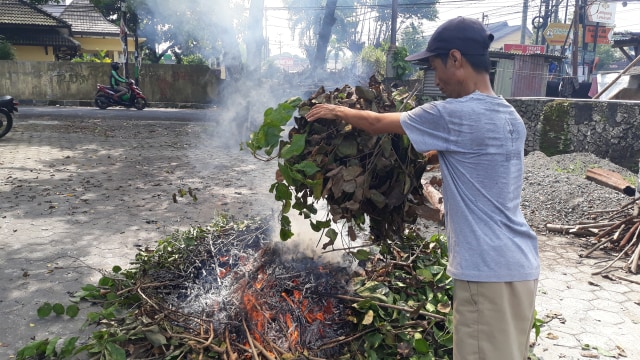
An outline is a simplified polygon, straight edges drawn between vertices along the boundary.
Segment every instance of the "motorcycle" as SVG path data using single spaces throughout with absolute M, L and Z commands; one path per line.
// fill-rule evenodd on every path
M 0 112 L 4 117 L 4 122 L 1 115 L 0 118 L 0 138 L 6 135 L 11 129 L 13 125 L 13 114 L 18 112 L 18 107 L 19 103 L 15 101 L 13 97 L 9 96 L 0 96 Z
M 122 106 L 126 108 L 134 107 L 138 110 L 144 110 L 148 105 L 147 101 L 140 88 L 136 85 L 134 81 L 130 79 L 127 81 L 126 86 L 129 89 L 128 92 L 117 99 L 114 99 L 114 96 L 118 91 L 112 87 L 100 84 L 98 84 L 94 102 L 97 107 L 101 109 L 106 109 L 113 106 Z

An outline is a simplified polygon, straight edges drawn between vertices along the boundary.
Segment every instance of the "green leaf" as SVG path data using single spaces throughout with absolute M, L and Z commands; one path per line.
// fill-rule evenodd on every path
M 106 354 L 108 359 L 113 360 L 126 360 L 126 354 L 125 350 L 116 344 L 110 342 L 106 344 Z
M 44 318 L 50 315 L 53 309 L 52 305 L 50 303 L 46 302 L 44 304 L 40 306 L 37 310 L 37 314 L 39 318 Z
M 432 272 L 425 268 L 421 268 L 416 270 L 416 274 L 422 278 L 422 281 L 426 281 L 426 282 L 434 280 L 433 279 L 433 277 Z
M 77 305 L 73 304 L 71 305 L 69 305 L 66 309 L 66 315 L 72 318 L 76 318 L 79 313 L 79 308 Z
M 328 237 L 333 243 L 337 239 L 338 233 L 335 229 L 331 228 L 330 228 L 326 231 L 325 236 Z
M 319 232 L 323 229 L 329 228 L 331 225 L 331 221 L 329 220 L 325 221 L 319 221 L 313 222 L 315 221 L 310 221 L 310 225 L 312 230 L 315 232 Z
M 112 272 L 117 274 L 121 272 L 122 270 L 123 269 L 119 266 L 117 265 L 112 267 Z
M 321 170 L 311 161 L 306 160 L 302 162 L 298 164 L 297 164 L 293 167 L 294 169 L 303 171 L 308 177 Z
M 285 160 L 297 155 L 301 154 L 305 148 L 306 138 L 306 134 L 296 134 L 292 136 L 291 143 L 284 146 L 281 151 L 279 157 Z
M 430 348 L 429 344 L 426 340 L 422 338 L 417 338 L 419 339 L 415 339 L 413 346 L 415 350 L 419 353 L 424 354 L 426 354 L 430 352 Z
M 351 252 L 351 254 L 357 259 L 355 260 L 361 261 L 366 260 L 370 257 L 371 253 L 369 251 L 362 249 L 360 249 L 355 252 Z
M 59 303 L 57 303 L 53 305 L 52 309 L 55 314 L 59 316 L 59 315 L 63 315 L 65 313 L 65 309 L 63 305 Z
M 53 358 L 56 354 L 56 352 L 55 348 L 57 343 L 60 339 L 60 337 L 55 337 L 51 339 L 50 339 L 46 348 L 45 355 L 45 357 L 49 357 Z
M 159 332 L 145 332 L 146 337 L 153 345 L 155 347 L 163 345 L 168 343 L 167 342 L 166 337 Z
M 60 358 L 66 358 L 71 357 L 76 347 L 76 343 L 78 339 L 78 337 L 71 337 L 64 341 L 63 345 L 60 351 Z
M 283 183 L 277 183 L 275 187 L 275 192 L 274 196 L 276 201 L 289 201 L 293 198 L 293 194 L 287 185 Z
M 379 346 L 382 342 L 384 338 L 382 334 L 374 332 L 366 335 L 365 338 L 370 347 L 375 348 Z
M 285 215 L 282 215 L 280 221 L 280 239 L 284 241 L 288 240 L 289 239 L 293 236 L 293 234 L 291 230 L 291 221 L 289 217 Z

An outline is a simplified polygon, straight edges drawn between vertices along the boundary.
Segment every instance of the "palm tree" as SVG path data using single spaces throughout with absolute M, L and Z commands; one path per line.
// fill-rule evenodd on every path
M 340 57 L 340 55 L 344 55 L 346 54 L 345 50 L 345 46 L 337 41 L 337 39 L 334 35 L 329 42 L 328 56 L 329 58 L 332 54 L 333 55 L 334 65 L 334 70 L 338 69 L 337 68 L 337 63 Z

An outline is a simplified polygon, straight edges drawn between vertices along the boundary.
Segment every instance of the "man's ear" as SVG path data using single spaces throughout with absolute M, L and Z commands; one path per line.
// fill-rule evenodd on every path
M 462 61 L 462 56 L 459 50 L 453 49 L 455 50 L 451 50 L 449 54 L 450 59 L 449 59 L 453 64 L 457 66 L 461 65 Z

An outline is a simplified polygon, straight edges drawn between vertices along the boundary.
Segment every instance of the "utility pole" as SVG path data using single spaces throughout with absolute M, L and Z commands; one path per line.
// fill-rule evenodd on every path
M 127 80 L 129 78 L 128 61 L 128 40 L 126 26 L 127 9 L 126 6 L 128 2 L 124 1 L 121 6 L 120 38 L 122 43 L 123 48 L 124 64 L 124 76 Z
M 520 44 L 525 44 L 526 42 L 527 25 L 528 5 L 528 0 L 524 0 L 523 3 L 522 20 L 521 25 L 521 29 Z
M 578 72 L 578 57 L 579 35 L 579 26 L 580 4 L 580 0 L 575 0 L 575 6 L 573 20 L 574 27 L 573 28 L 572 53 L 572 75 L 577 78 Z
M 389 48 L 387 53 L 386 66 L 386 70 L 385 79 L 387 82 L 391 82 L 391 80 L 394 76 L 393 60 L 394 54 L 396 50 L 397 26 L 398 8 L 398 0 L 392 0 L 392 10 L 391 31 L 391 35 Z

